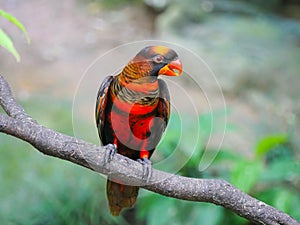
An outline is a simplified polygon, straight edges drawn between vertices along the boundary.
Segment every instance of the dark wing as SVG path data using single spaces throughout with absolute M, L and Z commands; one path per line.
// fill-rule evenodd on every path
M 95 111 L 95 115 L 96 123 L 98 130 L 99 136 L 102 142 L 102 143 L 106 143 L 106 140 L 104 140 L 105 136 L 104 138 L 103 132 L 105 121 L 106 107 L 108 100 L 108 92 L 112 79 L 113 81 L 113 76 L 109 76 L 105 78 L 100 87 L 98 91 L 96 104 Z
M 158 111 L 158 115 L 157 116 L 163 119 L 165 123 L 165 125 L 164 129 L 165 129 L 168 123 L 170 115 L 170 95 L 166 84 L 163 80 L 159 79 L 158 82 L 159 82 L 159 86 L 160 94 L 159 96 L 160 98 L 157 113 Z
M 169 120 L 170 114 L 170 97 L 168 89 L 166 84 L 164 81 L 159 79 L 158 81 L 159 83 L 159 93 L 160 91 L 159 98 L 159 102 L 157 108 L 156 118 L 153 123 L 153 126 L 151 127 L 150 146 L 149 150 L 150 149 L 154 150 L 156 146 L 159 142 L 167 126 Z

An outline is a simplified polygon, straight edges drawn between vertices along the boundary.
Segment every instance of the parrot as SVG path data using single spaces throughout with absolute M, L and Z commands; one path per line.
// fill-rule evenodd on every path
M 170 115 L 170 96 L 166 82 L 159 78 L 159 75 L 174 76 L 180 76 L 182 72 L 182 64 L 176 52 L 171 48 L 164 46 L 147 46 L 138 52 L 124 67 L 117 75 L 111 75 L 106 77 L 101 84 L 97 94 L 95 113 L 96 124 L 99 136 L 106 153 L 104 161 L 109 162 L 113 157 L 116 152 L 139 162 L 143 165 L 143 176 L 148 182 L 151 177 L 152 165 L 150 158 L 161 138 L 167 126 Z M 106 188 L 108 203 L 110 211 L 113 216 L 118 216 L 123 209 L 133 207 L 137 199 L 139 187 L 122 184 L 122 182 L 107 178 Z

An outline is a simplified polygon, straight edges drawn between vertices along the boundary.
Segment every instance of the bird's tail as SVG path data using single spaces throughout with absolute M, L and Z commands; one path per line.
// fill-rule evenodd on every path
M 138 193 L 139 187 L 135 186 L 129 186 L 117 183 L 113 181 L 109 180 L 107 180 L 107 195 L 110 211 L 113 216 L 118 216 L 122 210 L 124 208 L 128 208 L 133 206 L 136 201 Z

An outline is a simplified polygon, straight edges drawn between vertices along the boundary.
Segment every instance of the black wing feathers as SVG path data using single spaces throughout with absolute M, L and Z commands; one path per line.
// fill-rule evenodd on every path
M 113 76 L 109 76 L 105 78 L 100 87 L 98 91 L 96 104 L 95 111 L 96 122 L 100 139 L 101 139 L 102 143 L 106 143 L 105 136 L 103 132 L 104 128 L 106 113 L 106 106 L 108 101 L 108 97 L 109 89 L 111 83 L 113 79 Z

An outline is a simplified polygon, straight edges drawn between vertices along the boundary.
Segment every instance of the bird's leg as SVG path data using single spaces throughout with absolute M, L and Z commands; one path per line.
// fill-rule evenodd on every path
M 143 179 L 146 179 L 146 183 L 149 183 L 152 173 L 152 162 L 147 158 L 143 158 L 136 160 L 143 165 Z
M 108 144 L 104 146 L 105 151 L 104 162 L 106 163 L 110 162 L 113 158 L 115 154 L 117 151 L 117 146 L 115 142 L 113 143 L 115 144 Z
M 137 161 L 143 165 L 143 179 L 146 179 L 146 183 L 148 183 L 150 180 L 152 173 L 152 163 L 149 159 L 149 152 L 146 150 L 142 150 L 140 153 L 140 157 Z

